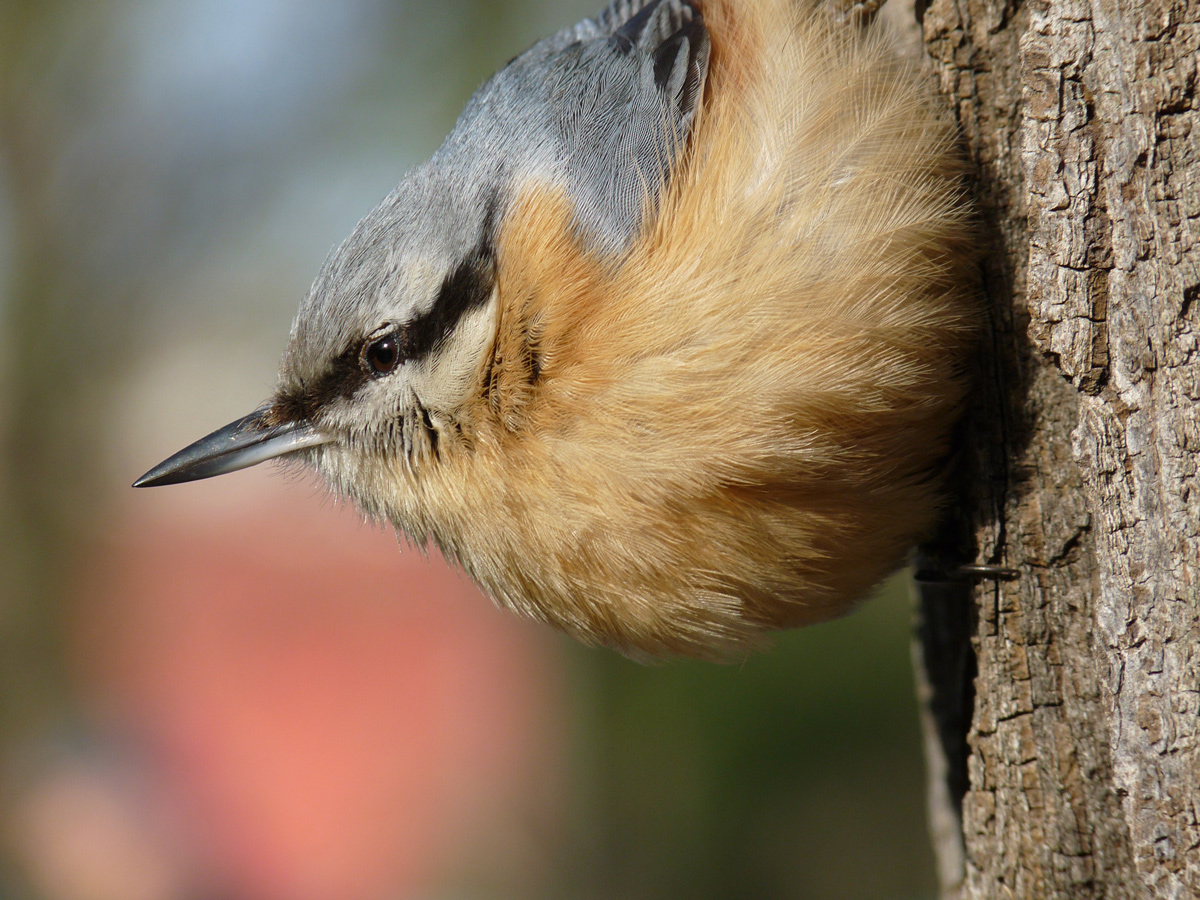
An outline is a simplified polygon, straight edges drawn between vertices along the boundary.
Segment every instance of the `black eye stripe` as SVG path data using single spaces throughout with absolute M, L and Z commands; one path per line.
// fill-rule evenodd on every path
M 494 262 L 490 246 L 478 248 L 458 265 L 445 280 L 433 305 L 429 311 L 413 320 L 402 329 L 406 359 L 421 359 L 440 349 L 462 319 L 472 311 L 484 305 L 491 294 L 495 283 Z
M 311 420 L 322 407 L 340 398 L 352 396 L 374 378 L 384 378 L 407 362 L 423 359 L 442 348 L 464 316 L 486 304 L 495 286 L 494 225 L 500 202 L 499 197 L 493 197 L 485 209 L 484 224 L 478 246 L 464 257 L 443 282 L 430 309 L 409 322 L 383 334 L 376 333 L 353 344 L 331 362 L 325 372 L 318 378 L 277 397 L 277 407 L 287 420 Z M 393 368 L 385 372 L 376 372 L 367 359 L 368 347 L 388 337 L 395 338 L 398 355 Z
M 431 309 L 411 322 L 388 333 L 363 340 L 334 360 L 323 376 L 299 390 L 279 398 L 277 404 L 286 417 L 293 420 L 310 420 L 320 407 L 342 397 L 352 396 L 373 378 L 384 378 L 396 371 L 405 363 L 426 358 L 441 349 L 463 317 L 487 303 L 495 284 L 494 263 L 489 248 L 485 251 L 481 248 L 470 255 L 446 278 Z M 377 367 L 369 357 L 371 349 L 387 339 L 395 342 L 395 357 L 390 366 Z
M 477 250 L 460 264 L 445 280 L 433 305 L 426 313 L 384 335 L 363 341 L 359 355 L 362 367 L 375 377 L 382 377 L 396 370 L 401 363 L 422 359 L 440 350 L 464 316 L 486 303 L 494 287 L 494 267 L 491 255 Z
M 340 397 L 352 396 L 370 379 L 361 362 L 361 350 L 348 350 L 333 361 L 321 376 L 277 395 L 275 405 L 280 421 L 311 421 L 321 407 Z

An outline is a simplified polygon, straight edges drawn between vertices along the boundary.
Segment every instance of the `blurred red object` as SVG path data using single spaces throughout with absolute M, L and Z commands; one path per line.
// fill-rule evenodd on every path
M 135 496 L 135 503 L 86 575 L 77 629 L 80 678 L 98 716 L 144 751 L 173 806 L 173 817 L 186 823 L 188 854 L 211 890 L 239 900 L 364 900 L 431 895 L 472 852 L 500 861 L 510 879 L 534 879 L 550 849 L 541 842 L 555 831 L 563 751 L 562 668 L 549 632 L 500 611 L 436 554 L 398 548 L 394 535 L 364 524 L 356 513 L 282 479 L 247 472 L 235 478 Z

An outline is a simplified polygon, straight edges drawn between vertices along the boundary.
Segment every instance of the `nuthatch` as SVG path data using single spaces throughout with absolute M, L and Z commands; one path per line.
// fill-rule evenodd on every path
M 728 656 L 768 630 L 809 624 L 843 614 L 894 568 L 938 519 L 941 470 L 961 401 L 975 313 L 971 217 L 951 126 L 928 93 L 876 34 L 842 25 L 795 0 L 618 0 L 598 15 L 534 44 L 478 89 L 440 150 L 410 173 L 329 257 L 296 316 L 272 401 L 152 469 L 136 485 L 166 484 L 217 475 L 283 455 L 307 462 L 371 517 L 388 520 L 419 544 L 432 541 L 505 606 L 628 653 Z

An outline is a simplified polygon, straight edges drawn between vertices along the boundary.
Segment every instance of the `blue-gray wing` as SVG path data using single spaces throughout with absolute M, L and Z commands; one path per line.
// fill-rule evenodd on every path
M 523 179 L 547 179 L 565 186 L 573 202 L 578 232 L 599 255 L 619 257 L 642 230 L 648 214 L 652 214 L 688 137 L 701 100 L 709 60 L 709 40 L 700 10 L 687 0 L 618 0 L 599 14 L 543 40 L 510 62 L 472 97 L 454 129 L 433 159 L 434 169 L 453 182 L 459 205 L 474 208 L 499 185 L 501 197 L 519 191 Z
M 575 28 L 586 36 L 558 52 L 547 97 L 563 159 L 563 171 L 581 231 L 602 252 L 619 255 L 641 231 L 645 217 L 656 209 L 660 194 L 685 143 L 700 102 L 708 64 L 709 40 L 700 11 L 683 0 L 652 0 L 646 4 L 621 0 Z
M 560 50 L 571 44 L 611 36 L 632 19 L 647 8 L 661 5 L 658 0 L 616 0 L 595 16 L 568 27 L 541 42 L 549 48 L 556 50 Z M 664 4 L 677 10 L 682 6 L 694 6 L 692 0 Z

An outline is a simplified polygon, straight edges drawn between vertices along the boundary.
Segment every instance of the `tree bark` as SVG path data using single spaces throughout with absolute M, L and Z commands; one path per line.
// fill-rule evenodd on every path
M 975 172 L 988 245 L 984 276 L 990 327 L 976 402 L 968 426 L 962 536 L 973 536 L 975 560 L 1015 567 L 1020 578 L 977 586 L 973 613 L 957 629 L 938 618 L 947 608 L 926 591 L 919 640 L 928 682 L 929 744 L 941 766 L 932 794 L 945 895 L 978 898 L 1200 897 L 1200 501 L 1196 478 L 1200 444 L 1200 118 L 1200 2 L 1182 0 L 934 1 L 918 13 L 936 77 L 956 112 Z

